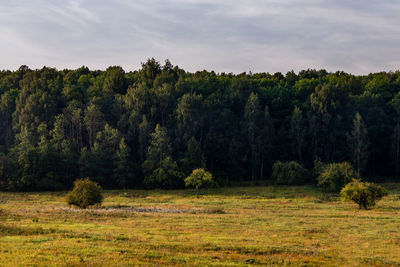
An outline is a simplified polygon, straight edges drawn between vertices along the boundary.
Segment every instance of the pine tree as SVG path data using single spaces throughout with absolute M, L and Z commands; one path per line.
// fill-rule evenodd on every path
M 298 162 L 302 162 L 302 151 L 304 144 L 305 131 L 302 111 L 296 106 L 295 107 L 291 117 L 290 124 L 291 127 L 290 130 L 292 140 L 293 152 Z
M 357 112 L 353 121 L 353 126 L 351 131 L 348 135 L 348 142 L 350 150 L 352 155 L 352 159 L 353 163 L 356 168 L 358 177 L 360 177 L 360 173 L 365 167 L 368 160 L 369 152 L 369 141 L 367 128 L 360 114 Z
M 187 149 L 182 160 L 181 160 L 185 174 L 185 175 L 189 175 L 193 170 L 199 168 L 203 168 L 205 167 L 205 163 L 203 154 L 200 145 L 193 136 L 187 143 Z
M 96 105 L 92 104 L 87 107 L 87 108 L 85 112 L 84 122 L 89 136 L 89 143 L 90 147 L 92 147 L 94 143 L 97 132 L 101 130 L 103 126 L 104 122 L 103 121 L 103 115 L 99 108 Z
M 400 125 L 398 122 L 394 130 L 392 141 L 392 151 L 395 164 L 395 176 L 397 180 L 399 178 L 400 158 Z
M 148 143 L 149 136 L 151 132 L 150 124 L 149 123 L 145 115 L 144 116 L 143 114 L 141 123 L 138 126 L 138 135 L 139 151 L 139 155 L 142 163 L 145 160 L 146 150 Z
M 260 170 L 260 177 L 264 177 L 266 172 L 265 171 L 266 168 L 270 169 L 272 165 L 272 156 L 273 146 L 275 135 L 275 130 L 273 120 L 269 112 L 269 110 L 268 106 L 266 106 L 264 111 L 264 115 L 260 138 L 261 149 L 260 150 L 261 163 Z
M 243 129 L 247 136 L 248 142 L 250 148 L 251 160 L 251 176 L 254 181 L 255 175 L 255 168 L 259 165 L 260 161 L 259 157 L 260 151 L 260 137 L 259 139 L 260 131 L 259 122 L 261 113 L 259 104 L 258 95 L 252 92 L 249 97 L 245 106 L 244 116 L 243 121 Z
M 176 163 L 172 158 L 172 149 L 166 128 L 163 127 L 157 124 L 155 130 L 151 135 L 151 140 L 146 155 L 146 159 L 142 165 L 143 171 L 146 176 L 144 180 L 145 185 L 152 187 L 159 187 L 170 188 L 179 187 L 183 182 L 183 176 L 178 167 Z
M 122 188 L 126 189 L 130 179 L 132 175 L 133 170 L 132 170 L 129 158 L 129 148 L 126 144 L 124 138 L 122 138 L 119 145 L 119 149 L 117 151 L 115 156 L 116 166 L 114 173 L 115 178 L 118 183 Z

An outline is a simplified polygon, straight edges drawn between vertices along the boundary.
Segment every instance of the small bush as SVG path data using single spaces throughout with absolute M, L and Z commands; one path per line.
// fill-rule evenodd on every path
M 283 162 L 279 161 L 272 166 L 272 175 L 278 184 L 294 185 L 303 184 L 307 183 L 309 180 L 309 175 L 307 170 L 300 164 L 294 161 Z
M 326 165 L 322 170 L 318 178 L 318 185 L 324 190 L 330 192 L 340 192 L 341 188 L 342 188 L 354 178 L 357 176 L 357 175 L 350 163 L 346 162 L 340 163 L 331 163 Z
M 341 191 L 341 195 L 342 201 L 353 201 L 358 204 L 360 209 L 362 208 L 367 209 L 375 206 L 376 202 L 389 193 L 384 189 L 384 188 L 373 183 L 366 182 L 362 182 L 359 180 L 355 179 L 346 185 Z
M 72 191 L 67 194 L 67 202 L 68 204 L 77 206 L 81 208 L 85 208 L 91 205 L 97 204 L 102 202 L 103 198 L 102 192 L 102 188 L 97 183 L 92 181 L 88 177 L 83 179 L 79 179 L 74 182 L 74 187 Z
M 202 168 L 198 168 L 200 169 L 194 169 L 191 174 L 191 175 L 186 178 L 185 178 L 184 182 L 186 187 L 190 187 L 195 188 L 197 191 L 199 188 L 212 187 L 215 185 L 213 177 L 211 173 L 206 171 Z

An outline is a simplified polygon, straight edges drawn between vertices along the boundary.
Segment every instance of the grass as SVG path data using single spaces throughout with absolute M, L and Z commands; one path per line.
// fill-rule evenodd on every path
M 59 266 L 158 266 L 162 265 L 175 266 L 382 266 L 400 266 L 400 184 L 385 184 L 391 195 L 381 200 L 373 210 L 360 210 L 354 203 L 341 203 L 337 195 L 325 195 L 312 186 L 292 187 L 242 187 L 214 189 L 200 192 L 199 197 L 194 190 L 160 191 L 129 190 L 125 191 L 106 191 L 103 206 L 82 210 L 68 207 L 65 203 L 65 192 L 47 193 L 0 193 L 0 266 L 42 265 Z

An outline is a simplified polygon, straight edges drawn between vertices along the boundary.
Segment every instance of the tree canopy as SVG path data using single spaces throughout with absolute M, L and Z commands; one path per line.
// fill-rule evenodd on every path
M 46 67 L 34 70 L 24 66 L 15 71 L 0 70 L 0 190 L 55 190 L 71 188 L 74 178 L 88 176 L 105 188 L 121 188 L 160 187 L 175 188 L 184 186 L 184 177 L 197 168 L 204 168 L 210 171 L 219 184 L 236 180 L 271 179 L 272 165 L 276 162 L 296 161 L 310 170 L 317 158 L 326 163 L 351 161 L 363 176 L 399 179 L 400 76 L 400 72 L 384 72 L 358 76 L 342 72 L 330 73 L 324 70 L 306 70 L 284 74 L 252 73 L 231 74 L 209 71 L 187 72 L 167 60 L 163 66 L 153 58 L 143 63 L 140 70 L 127 72 L 117 65 L 102 71 L 82 67 L 75 70 L 58 70 Z

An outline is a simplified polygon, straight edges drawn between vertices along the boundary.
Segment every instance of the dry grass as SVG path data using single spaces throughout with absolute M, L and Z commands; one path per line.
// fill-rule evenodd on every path
M 375 208 L 367 211 L 358 209 L 353 203 L 341 203 L 336 195 L 325 196 L 312 187 L 247 187 L 216 189 L 204 191 L 197 197 L 196 192 L 188 190 L 170 191 L 146 191 L 140 190 L 118 191 L 107 191 L 104 206 L 86 210 L 79 210 L 68 207 L 65 203 L 65 193 L 0 193 L 0 265 L 10 266 L 33 265 L 68 266 L 134 266 L 138 265 L 153 266 L 165 265 L 172 266 L 316 266 L 400 266 L 400 184 L 386 184 L 391 195 L 381 200 Z

